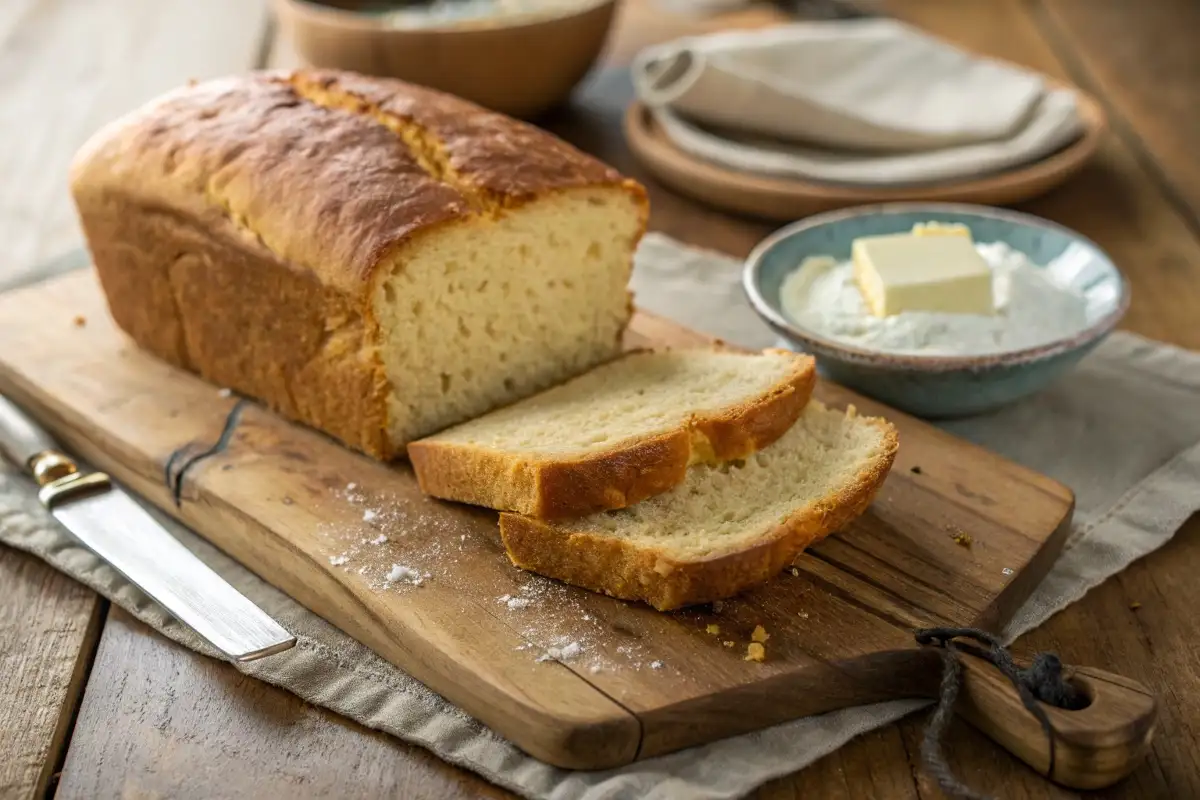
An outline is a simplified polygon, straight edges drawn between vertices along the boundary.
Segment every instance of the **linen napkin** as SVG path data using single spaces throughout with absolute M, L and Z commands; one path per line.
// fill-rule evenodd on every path
M 806 22 L 752 31 L 732 31 L 686 38 L 647 48 L 637 55 L 632 68 L 635 90 L 668 137 L 680 148 L 703 159 L 746 172 L 864 185 L 912 184 L 974 176 L 1037 160 L 1076 139 L 1083 131 L 1074 91 L 1050 87 L 1042 76 L 1021 68 L 975 56 L 897 20 L 867 18 Z
M 1113 335 L 1064 380 L 1042 394 L 994 414 L 947 424 L 947 428 L 1067 483 L 1077 491 L 1078 508 L 1070 540 L 1053 569 L 1004 634 L 1010 640 L 1038 624 L 1138 558 L 1165 544 L 1188 516 L 1200 507 L 1200 423 L 1193 401 L 1200 389 L 1200 355 L 1123 334 Z M 287 653 L 233 667 L 402 740 L 425 747 L 444 760 L 473 771 L 525 797 L 553 800 L 581 799 L 720 800 L 741 797 L 768 780 L 800 769 L 860 734 L 889 723 L 928 705 L 922 700 L 888 702 L 819 715 L 604 772 L 571 772 L 536 761 L 355 641 L 253 575 L 194 534 L 151 509 L 176 537 L 296 635 L 299 644 Z M 633 283 L 639 306 L 750 348 L 777 343 L 744 300 L 740 288 L 740 262 L 723 255 L 687 248 L 663 236 L 652 233 L 639 250 Z M 36 502 L 32 485 L 7 467 L 0 467 L 0 541 L 34 554 L 97 591 L 176 642 L 215 658 L 206 645 L 77 543 Z M 1119 670 L 1119 664 L 1095 664 Z

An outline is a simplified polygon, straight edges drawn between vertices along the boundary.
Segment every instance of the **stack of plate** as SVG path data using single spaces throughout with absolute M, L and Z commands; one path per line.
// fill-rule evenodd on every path
M 933 200 L 1005 205 L 1041 194 L 1073 174 L 1096 151 L 1107 123 L 1097 102 L 1083 92 L 1017 66 L 972 55 L 899 22 L 885 19 L 857 19 L 806 23 L 678 40 L 640 52 L 632 70 L 638 98 L 627 111 L 626 133 L 631 149 L 660 180 L 684 193 L 723 208 L 778 219 L 791 219 L 821 210 L 869 202 Z

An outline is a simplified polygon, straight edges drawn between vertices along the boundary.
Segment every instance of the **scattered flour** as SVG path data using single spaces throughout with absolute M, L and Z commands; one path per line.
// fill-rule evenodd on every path
M 229 398 L 232 394 L 232 390 L 228 388 L 222 388 L 218 391 L 218 395 L 223 398 Z
M 372 522 L 376 520 L 379 516 L 379 512 L 373 509 L 368 509 L 364 511 L 362 518 L 364 522 Z
M 655 670 L 662 669 L 664 665 L 662 661 L 656 660 L 651 662 L 650 667 Z
M 551 660 L 568 661 L 578 657 L 583 651 L 582 645 L 577 641 L 572 641 L 560 646 L 549 646 L 546 650 L 536 661 L 540 663 Z
M 498 620 L 515 634 L 514 651 L 529 653 L 529 661 L 577 660 L 592 674 L 650 669 L 652 660 L 662 655 L 637 638 L 609 625 L 594 603 L 605 603 L 580 590 L 513 568 L 514 581 L 506 594 L 481 595 L 475 570 L 464 568 L 480 563 L 479 559 L 498 559 L 501 572 L 508 566 L 504 555 L 488 547 L 485 537 L 468 537 L 453 518 L 429 513 L 424 498 L 365 491 L 357 483 L 339 484 L 331 494 L 338 504 L 354 503 L 361 513 L 369 510 L 378 514 L 371 520 L 366 512 L 341 522 L 319 525 L 316 531 L 340 565 L 352 563 L 354 577 L 376 591 L 400 592 L 417 591 L 426 581 L 437 580 L 440 587 L 453 587 L 465 601 L 495 602 L 500 606 Z
M 852 261 L 838 262 L 827 256 L 808 257 L 785 280 L 780 292 L 783 309 L 795 322 L 823 336 L 869 350 L 911 354 L 950 355 L 990 354 L 1035 347 L 1078 332 L 1087 327 L 1087 298 L 1051 279 L 1055 264 L 1043 269 L 1035 265 L 1022 253 L 1002 242 L 976 243 L 976 249 L 993 270 L 993 292 L 997 310 L 994 315 L 959 314 L 936 312 L 904 312 L 880 319 L 869 312 L 853 276 Z
M 423 580 L 423 576 L 417 571 L 407 566 L 397 564 L 393 564 L 390 570 L 385 577 L 385 583 L 405 582 L 420 586 Z
M 349 557 L 344 554 L 343 555 L 335 556 L 329 558 L 329 563 L 334 566 L 341 566 L 345 564 L 349 561 Z

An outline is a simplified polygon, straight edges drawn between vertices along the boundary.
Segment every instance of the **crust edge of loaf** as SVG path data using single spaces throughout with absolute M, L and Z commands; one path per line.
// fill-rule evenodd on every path
M 872 418 L 862 420 L 877 427 L 883 436 L 879 453 L 853 480 L 829 496 L 803 507 L 746 547 L 691 561 L 681 561 L 659 549 L 638 547 L 627 540 L 580 531 L 564 530 L 543 520 L 508 512 L 500 514 L 500 535 L 512 564 L 520 568 L 620 599 L 647 603 L 662 612 L 733 597 L 776 576 L 802 552 L 865 513 L 890 471 L 899 445 L 895 427 L 882 419 Z
M 794 368 L 788 376 L 763 395 L 712 414 L 694 415 L 673 431 L 619 443 L 613 447 L 578 459 L 525 459 L 477 447 L 439 442 L 436 438 L 409 443 L 408 453 L 422 491 L 435 497 L 551 520 L 563 520 L 603 511 L 624 508 L 680 485 L 692 463 L 740 460 L 775 442 L 793 426 L 811 397 L 816 378 L 815 362 L 811 357 L 769 347 L 764 353 L 782 353 L 793 358 Z
M 386 398 L 392 387 L 376 350 L 380 336 L 371 299 L 386 255 L 396 254 L 423 237 L 456 222 L 468 222 L 471 217 L 437 220 L 416 229 L 370 253 L 370 266 L 349 279 L 332 280 L 328 275 L 298 264 L 253 239 L 255 230 L 240 228 L 228 211 L 184 185 L 164 195 L 136 190 L 140 170 L 156 170 L 158 161 L 131 162 L 122 155 L 131 141 L 170 115 L 173 104 L 206 87 L 233 86 L 240 82 L 282 81 L 297 73 L 292 70 L 262 70 L 174 88 L 97 128 L 73 154 L 68 171 L 68 187 L 112 317 L 126 335 L 147 352 L 210 382 L 245 393 L 283 417 L 312 428 L 378 460 L 390 461 L 404 455 L 403 443 L 391 440 Z M 225 364 L 216 370 L 205 356 L 189 352 L 187 313 L 178 304 L 179 289 L 171 283 L 172 264 L 149 262 L 151 250 L 192 250 L 197 259 L 208 255 L 196 247 L 194 233 L 209 240 L 205 247 L 215 252 L 236 252 L 237 259 L 251 259 L 304 295 L 304 303 L 342 315 L 355 313 L 363 324 L 356 361 L 345 360 L 334 386 L 281 385 L 278 375 L 272 382 L 248 369 L 240 377 Z M 648 192 L 639 182 L 606 166 L 605 178 L 571 185 L 553 186 L 509 199 L 503 214 L 562 192 L 600 188 L 623 192 L 636 205 L 640 221 L 626 268 L 626 286 L 633 267 L 632 254 L 648 225 Z M 178 246 L 128 238 L 112 220 L 122 215 L 147 213 L 175 217 L 189 232 Z M 311 371 L 304 365 L 280 359 L 261 366 L 257 373 L 293 369 Z M 633 297 L 626 290 L 626 315 L 613 347 L 614 355 L 633 312 Z M 349 392 L 357 396 L 353 403 L 320 399 L 321 391 Z M 238 318 L 231 313 L 224 322 L 233 330 L 257 317 Z M 153 281 L 159 294 L 131 290 L 139 281 Z M 601 164 L 595 157 L 572 149 L 572 157 Z M 123 248 L 144 252 L 132 258 L 117 251 Z M 258 391 L 269 384 L 273 391 Z

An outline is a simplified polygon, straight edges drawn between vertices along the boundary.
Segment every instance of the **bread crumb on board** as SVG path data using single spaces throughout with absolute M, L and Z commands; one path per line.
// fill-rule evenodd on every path
M 765 647 L 760 642 L 752 642 L 747 647 L 747 652 L 744 661 L 761 662 L 765 661 Z
M 731 648 L 735 647 L 735 642 L 731 640 L 727 640 L 722 643 L 724 647 Z
M 720 629 L 719 625 L 715 624 L 710 624 L 706 626 L 706 632 L 711 635 L 720 635 Z
M 953 541 L 960 546 L 968 549 L 972 546 L 973 540 L 970 535 L 962 531 L 955 531 L 950 535 Z
M 764 643 L 771 637 L 765 630 L 762 625 L 756 625 L 751 635 L 752 642 L 760 643 Z
M 87 322 L 86 317 L 82 315 L 76 315 L 73 319 L 73 323 L 75 327 L 81 328 L 85 326 Z
M 1142 604 L 1140 602 L 1134 601 L 1129 604 L 1129 608 L 1135 611 L 1141 608 Z

